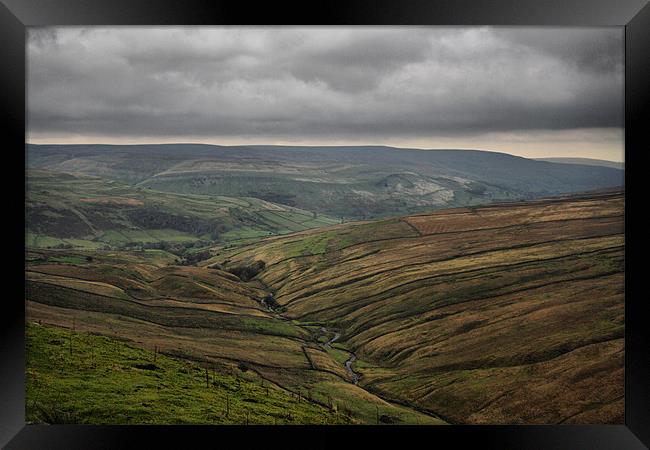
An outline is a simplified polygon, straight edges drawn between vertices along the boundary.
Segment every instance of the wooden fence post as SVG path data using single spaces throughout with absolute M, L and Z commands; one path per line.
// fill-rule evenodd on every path
M 69 334 L 69 348 L 70 356 L 72 356 L 72 337 L 75 326 L 75 323 L 73 318 L 73 324 Z

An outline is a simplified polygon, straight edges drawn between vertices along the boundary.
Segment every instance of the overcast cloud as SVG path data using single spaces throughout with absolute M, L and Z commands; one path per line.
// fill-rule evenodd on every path
M 623 28 L 522 28 L 374 27 L 352 28 L 330 27 L 269 27 L 151 28 L 151 27 L 30 29 L 28 45 L 28 130 L 31 141 L 150 141 L 235 142 L 380 143 L 434 147 L 442 143 L 499 149 L 499 140 L 524 148 L 534 140 L 551 156 L 589 156 L 622 159 L 623 61 Z M 571 153 L 571 141 L 586 152 Z

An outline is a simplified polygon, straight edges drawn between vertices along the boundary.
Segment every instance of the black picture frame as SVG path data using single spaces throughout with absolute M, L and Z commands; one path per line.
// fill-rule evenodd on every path
M 650 7 L 647 0 L 380 0 L 314 1 L 301 3 L 267 2 L 257 5 L 229 0 L 3 0 L 0 4 L 0 90 L 5 168 L 2 178 L 5 212 L 3 288 L 0 334 L 0 445 L 10 449 L 37 448 L 61 449 L 90 448 L 180 448 L 197 446 L 196 439 L 202 439 L 211 447 L 238 445 L 245 448 L 287 446 L 344 448 L 355 439 L 365 448 L 411 446 L 419 439 L 426 448 L 447 446 L 511 449 L 638 449 L 650 447 L 650 353 L 646 331 L 650 316 L 645 307 L 648 295 L 644 289 L 644 257 L 648 248 L 645 226 L 640 216 L 645 206 L 644 152 L 650 151 L 650 133 L 646 132 L 650 97 Z M 24 183 L 25 115 L 25 28 L 31 26 L 60 25 L 251 25 L 266 24 L 289 25 L 532 25 L 555 26 L 625 26 L 625 124 L 626 200 L 625 231 L 628 241 L 626 248 L 625 424 L 595 426 L 520 426 L 380 427 L 370 426 L 324 427 L 302 426 L 288 430 L 284 427 L 122 426 L 25 425 L 24 406 L 25 394 L 24 353 L 24 267 L 16 262 L 24 259 Z M 237 438 L 238 444 L 228 443 Z

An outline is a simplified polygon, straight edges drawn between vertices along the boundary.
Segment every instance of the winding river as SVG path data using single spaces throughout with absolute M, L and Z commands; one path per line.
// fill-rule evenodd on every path
M 353 384 L 357 385 L 361 376 L 352 369 L 352 364 L 357 360 L 356 356 L 353 352 L 349 352 L 350 356 L 348 360 L 346 360 L 344 364 L 346 369 L 352 380 Z M 334 336 L 325 343 L 322 347 L 327 347 L 332 348 L 331 345 L 340 338 L 341 334 L 340 332 L 335 332 Z M 320 331 L 323 333 L 327 333 L 329 331 L 325 327 L 321 327 Z

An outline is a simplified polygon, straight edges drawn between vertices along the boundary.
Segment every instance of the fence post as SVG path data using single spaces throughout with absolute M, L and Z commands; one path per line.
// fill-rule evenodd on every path
M 70 331 L 69 338 L 69 348 L 70 356 L 72 356 L 72 337 L 75 326 L 75 323 L 73 318 L 73 323 L 72 327 Z

